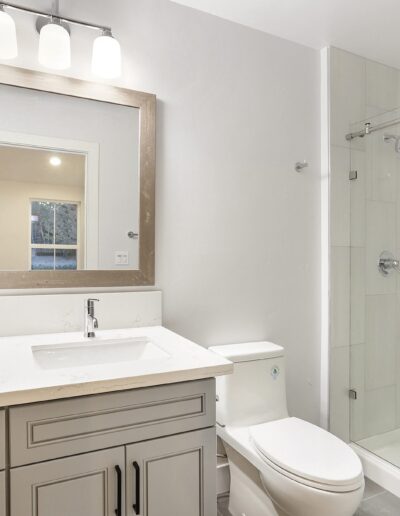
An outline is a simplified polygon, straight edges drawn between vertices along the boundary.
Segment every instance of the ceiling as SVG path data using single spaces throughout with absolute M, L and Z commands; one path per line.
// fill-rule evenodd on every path
M 400 0 L 175 0 L 174 1 L 265 32 L 316 49 L 320 49 L 326 46 L 334 46 L 386 64 L 400 68 Z
M 83 187 L 85 181 L 86 159 L 84 155 L 24 147 L 0 145 L 0 180 L 46 184 L 53 184 L 74 187 Z M 61 160 L 61 164 L 56 167 L 50 164 L 50 158 L 57 155 Z

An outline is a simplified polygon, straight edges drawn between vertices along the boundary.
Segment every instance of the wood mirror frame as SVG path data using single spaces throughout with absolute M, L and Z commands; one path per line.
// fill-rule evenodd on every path
M 8 66 L 0 65 L 0 84 L 93 100 L 132 107 L 140 109 L 139 148 L 139 203 L 139 269 L 119 271 L 115 270 L 40 271 L 0 271 L 0 289 L 64 288 L 139 286 L 154 285 L 155 273 L 155 133 L 156 95 L 125 89 L 104 84 L 91 82 Z

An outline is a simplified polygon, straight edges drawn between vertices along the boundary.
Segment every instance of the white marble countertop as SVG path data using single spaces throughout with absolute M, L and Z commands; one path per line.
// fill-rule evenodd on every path
M 152 386 L 206 378 L 233 373 L 233 366 L 231 362 L 184 338 L 160 326 L 153 326 L 119 330 L 96 331 L 98 340 L 113 338 L 117 335 L 136 338 L 145 336 L 166 353 L 163 358 L 102 363 L 56 368 L 47 367 L 40 363 L 32 350 L 32 346 L 43 346 L 66 342 L 77 343 L 84 342 L 88 347 L 96 340 L 84 341 L 81 333 L 61 333 L 0 338 L 0 406 L 9 406 L 34 402 Z

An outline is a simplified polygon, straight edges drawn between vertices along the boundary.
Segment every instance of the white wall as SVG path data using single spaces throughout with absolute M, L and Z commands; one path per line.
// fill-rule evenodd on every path
M 157 137 L 156 281 L 164 296 L 164 324 L 203 345 L 226 343 L 268 338 L 282 344 L 287 350 L 289 406 L 293 413 L 313 421 L 319 421 L 320 348 L 320 233 L 319 209 L 320 191 L 319 136 L 319 55 L 316 51 L 162 0 L 121 0 L 112 4 L 105 0 L 71 0 L 61 4 L 67 15 L 112 25 L 124 51 L 124 76 L 116 85 L 156 93 L 158 97 Z M 74 66 L 69 74 L 90 79 L 90 45 L 93 34 L 75 27 L 72 33 Z M 36 34 L 24 16 L 18 16 L 20 43 L 19 66 L 36 67 L 36 50 L 32 44 Z M 294 162 L 307 158 L 311 166 L 299 175 L 294 170 Z M 23 0 L 25 4 L 48 9 L 48 0 Z

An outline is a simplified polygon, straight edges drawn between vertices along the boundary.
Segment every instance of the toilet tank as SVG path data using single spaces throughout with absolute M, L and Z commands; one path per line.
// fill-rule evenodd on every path
M 220 425 L 229 426 L 246 426 L 288 417 L 286 396 L 284 350 L 281 346 L 268 342 L 251 342 L 238 344 L 209 347 L 210 350 L 234 362 L 234 374 L 218 377 L 216 381 L 217 397 L 217 421 Z

